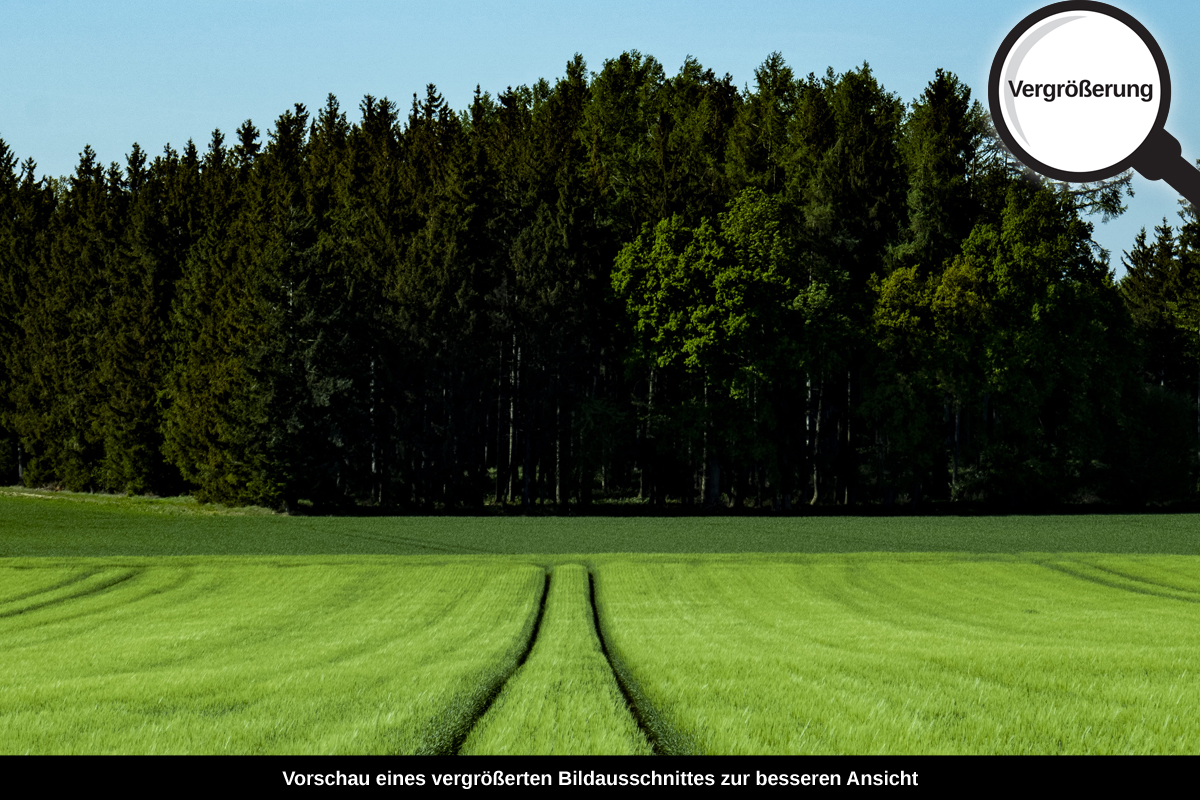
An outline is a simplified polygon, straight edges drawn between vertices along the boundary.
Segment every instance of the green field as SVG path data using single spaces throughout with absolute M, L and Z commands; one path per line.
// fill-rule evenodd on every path
M 598 571 L 600 608 L 611 647 L 677 751 L 705 753 L 1186 753 L 1200 749 L 1200 725 L 1194 713 L 1200 692 L 1200 558 L 1102 556 L 974 559 L 940 555 L 865 555 L 814 558 L 799 564 L 749 560 L 739 563 L 606 564 Z
M 396 565 L 385 558 L 333 559 L 283 557 L 269 561 L 253 558 L 149 559 L 12 560 L 0 565 L 0 748 L 6 753 L 411 753 L 444 751 L 465 734 L 490 693 L 497 690 L 529 640 L 544 581 L 541 569 L 515 564 Z
M 706 518 L 297 518 L 203 507 L 188 501 L 0 491 L 0 753 L 1196 753 L 1200 744 L 1200 518 L 1189 516 Z
M 508 681 L 493 707 L 479 721 L 461 750 L 465 754 L 649 754 L 652 750 L 629 711 L 595 633 L 587 570 L 581 565 L 569 564 L 554 568 L 543 622 L 528 661 Z

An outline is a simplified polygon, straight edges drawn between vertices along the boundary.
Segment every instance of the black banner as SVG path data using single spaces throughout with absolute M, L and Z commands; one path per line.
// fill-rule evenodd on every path
M 1047 756 L 726 756 L 686 757 L 542 756 L 475 757 L 367 756 L 13 756 L 0 759 L 8 785 L 21 785 L 21 779 L 65 789 L 95 789 L 102 786 L 215 790 L 264 790 L 310 794 L 330 791 L 368 793 L 487 794 L 512 787 L 527 793 L 569 790 L 659 790 L 666 788 L 700 789 L 707 793 L 751 791 L 768 795 L 788 791 L 819 789 L 826 792 L 866 789 L 907 792 L 994 789 L 1004 791 L 1056 787 L 1116 791 L 1169 785 L 1175 781 L 1188 785 L 1200 767 L 1197 757 Z

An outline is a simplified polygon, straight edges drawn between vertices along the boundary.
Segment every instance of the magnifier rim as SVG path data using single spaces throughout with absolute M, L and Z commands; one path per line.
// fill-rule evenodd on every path
M 1171 99 L 1171 83 L 1165 57 L 1155 39 L 1142 24 L 1127 12 L 1110 5 L 1092 0 L 1068 0 L 1043 7 L 1024 18 L 1011 30 L 998 49 L 992 65 L 988 88 L 989 103 L 993 124 L 1004 142 L 1022 163 L 1043 175 L 1066 182 L 1089 182 L 1107 179 L 1130 169 L 1135 156 L 1145 140 L 1126 157 L 1111 167 L 1087 172 L 1066 171 L 1043 163 L 1032 156 L 1022 147 L 1009 129 L 1003 115 L 1000 95 L 1002 70 L 1006 59 L 1019 38 L 1032 27 L 1046 18 L 1068 11 L 1090 11 L 1111 17 L 1124 24 L 1139 36 L 1150 52 L 1157 66 L 1161 83 L 1159 108 L 1154 124 L 1147 134 L 1147 138 L 1157 130 L 1164 129 Z

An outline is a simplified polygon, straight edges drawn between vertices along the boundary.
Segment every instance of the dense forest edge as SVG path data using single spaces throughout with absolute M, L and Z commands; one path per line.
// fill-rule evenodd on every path
M 86 146 L 71 177 L 41 177 L 0 139 L 0 485 L 163 496 L 191 494 L 202 502 L 312 513 L 922 513 L 1199 507 L 1200 217 L 1193 205 L 1130 244 L 1118 282 L 1109 255 L 1092 240 L 1093 221 L 1123 213 L 1130 176 L 1090 186 L 1047 182 L 1022 167 L 1000 145 L 986 113 L 957 76 L 940 69 L 911 105 L 887 91 L 869 67 L 799 77 L 776 52 L 743 90 L 690 57 L 673 77 L 652 57 L 628 51 L 592 73 L 577 55 L 559 79 L 476 97 L 458 113 L 430 85 L 405 116 L 391 100 L 363 97 L 353 124 L 332 95 L 315 114 L 297 103 L 263 135 L 247 120 L 230 141 L 217 129 L 203 152 L 192 142 L 151 157 L 138 146 L 108 167 Z

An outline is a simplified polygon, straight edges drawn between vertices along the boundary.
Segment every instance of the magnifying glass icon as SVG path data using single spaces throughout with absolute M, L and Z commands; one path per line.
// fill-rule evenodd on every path
M 1105 180 L 1133 168 L 1149 180 L 1164 180 L 1190 201 L 1200 207 L 1200 172 L 1181 156 L 1181 144 L 1164 129 L 1170 103 L 1171 83 L 1164 55 L 1149 31 L 1129 14 L 1106 3 L 1072 0 L 1049 5 L 1024 18 L 1006 37 L 994 58 L 989 83 L 989 106 L 998 134 L 1016 157 L 1033 170 L 1056 180 L 1077 183 Z

